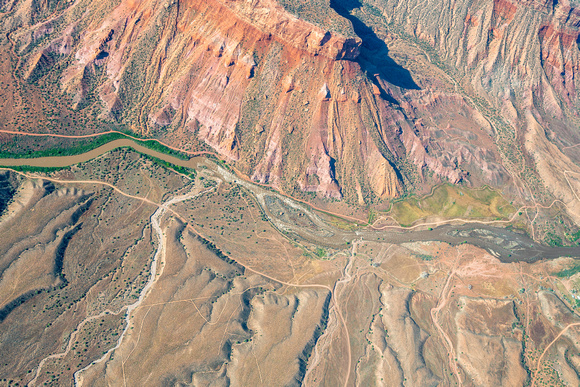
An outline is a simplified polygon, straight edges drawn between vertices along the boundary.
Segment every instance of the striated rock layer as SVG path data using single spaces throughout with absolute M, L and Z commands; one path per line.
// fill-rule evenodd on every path
M 437 157 L 429 151 L 428 129 L 417 122 L 416 108 L 406 101 L 401 88 L 385 81 L 384 76 L 360 61 L 361 39 L 353 33 L 348 33 L 351 22 L 327 6 L 319 12 L 328 14 L 325 20 L 339 20 L 332 26 L 316 25 L 298 18 L 273 0 L 241 1 L 121 1 L 113 5 L 81 0 L 58 11 L 36 10 L 38 15 L 25 14 L 25 4 L 16 4 L 11 25 L 15 51 L 22 59 L 20 68 L 31 83 L 59 65 L 61 93 L 72 96 L 76 108 L 97 103 L 103 105 L 100 118 L 124 124 L 171 141 L 176 145 L 206 144 L 256 181 L 291 191 L 317 192 L 320 196 L 367 204 L 372 200 L 396 197 L 410 187 L 428 180 L 459 182 L 467 177 L 469 166 L 457 164 L 457 156 Z M 476 172 L 482 163 L 493 164 L 498 160 L 478 158 Z M 459 110 L 469 108 L 462 98 L 457 98 Z M 417 91 L 419 98 L 430 95 L 430 91 Z
M 4 4 L 3 26 L 9 38 L 6 43 L 17 57 L 17 76 L 71 98 L 74 109 L 92 108 L 103 120 L 124 125 L 188 149 L 212 149 L 254 180 L 292 193 L 309 192 L 354 204 L 366 205 L 443 181 L 500 186 L 529 204 L 560 198 L 574 217 L 580 219 L 580 210 L 570 178 L 579 172 L 578 127 L 578 79 L 580 11 L 568 2 L 489 0 L 450 2 L 443 0 L 424 5 L 413 0 L 318 1 L 307 7 L 288 0 L 122 1 L 104 4 L 87 0 L 65 4 L 42 3 L 32 8 L 27 2 Z M 48 75 L 57 73 L 57 85 L 47 82 Z M 59 130 L 75 131 L 75 127 L 63 126 Z
M 445 71 L 454 84 L 454 88 L 462 93 L 471 104 L 484 114 L 496 133 L 494 139 L 503 155 L 503 164 L 509 169 L 522 196 L 526 200 L 541 201 L 546 199 L 537 192 L 539 187 L 567 204 L 569 212 L 576 220 L 580 219 L 580 209 L 576 197 L 576 188 L 566 178 L 580 173 L 578 149 L 573 147 L 580 142 L 580 136 L 577 130 L 579 118 L 580 96 L 578 92 L 580 55 L 580 11 L 576 3 L 568 1 L 554 2 L 527 0 L 460 1 L 456 2 L 443 1 L 430 2 L 425 13 L 425 4 L 417 1 L 366 0 L 363 7 L 352 11 L 364 19 L 363 9 L 374 9 L 384 23 L 389 23 L 395 40 L 419 42 L 432 61 Z

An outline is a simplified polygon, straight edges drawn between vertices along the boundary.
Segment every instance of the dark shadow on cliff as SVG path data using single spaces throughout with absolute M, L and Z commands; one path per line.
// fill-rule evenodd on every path
M 372 29 L 356 17 L 350 14 L 351 10 L 362 7 L 360 0 L 330 0 L 330 7 L 334 9 L 336 13 L 350 21 L 356 34 L 360 37 L 362 41 L 361 54 L 357 60 L 361 65 L 362 68 L 372 74 L 378 73 L 381 78 L 396 86 L 408 89 L 419 89 L 419 86 L 413 80 L 409 71 L 399 65 L 390 57 L 388 48 L 384 41 L 378 37 Z

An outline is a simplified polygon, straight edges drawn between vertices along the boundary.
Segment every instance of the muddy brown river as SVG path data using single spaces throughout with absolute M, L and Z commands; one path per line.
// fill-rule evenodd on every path
M 131 148 L 141 153 L 152 156 L 181 167 L 194 168 L 198 166 L 201 157 L 193 157 L 188 160 L 183 160 L 176 157 L 153 150 L 141 145 L 134 141 L 129 139 L 118 139 L 87 152 L 78 155 L 64 156 L 57 156 L 33 158 L 0 159 L 0 166 L 10 167 L 19 166 L 50 167 L 61 168 L 88 161 L 115 149 L 126 147 Z
M 206 157 L 198 156 L 185 160 L 149 149 L 130 139 L 119 139 L 108 143 L 85 153 L 71 156 L 60 156 L 25 159 L 0 159 L 0 166 L 11 167 L 18 166 L 51 167 L 61 168 L 88 161 L 117 148 L 126 147 L 178 166 L 195 169 L 203 163 L 219 178 L 240 184 L 254 193 L 261 205 L 277 228 L 291 233 L 306 240 L 331 247 L 344 247 L 345 242 L 351 242 L 356 239 L 372 240 L 398 244 L 421 241 L 439 241 L 456 245 L 464 242 L 484 249 L 504 262 L 515 262 L 520 261 L 533 262 L 543 259 L 552 259 L 564 256 L 580 258 L 580 247 L 551 247 L 538 243 L 524 233 L 487 225 L 474 223 L 459 225 L 447 225 L 434 228 L 430 230 L 396 231 L 391 230 L 385 231 L 366 229 L 349 232 L 335 229 L 321 220 L 313 211 L 304 205 L 238 178 L 216 164 L 209 162 Z M 296 213 L 297 217 L 288 217 L 288 213 Z M 299 218 L 300 224 L 296 223 Z

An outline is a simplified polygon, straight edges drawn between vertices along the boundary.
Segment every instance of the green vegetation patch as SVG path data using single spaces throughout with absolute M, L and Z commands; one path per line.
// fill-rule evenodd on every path
M 152 161 L 157 164 L 181 174 L 188 176 L 195 179 L 196 174 L 195 170 L 188 168 L 176 165 L 166 161 L 135 150 L 131 148 L 131 149 Z
M 328 212 L 321 210 L 317 210 L 318 215 L 326 222 L 335 227 L 341 230 L 350 231 L 354 231 L 359 229 L 365 224 L 355 223 L 355 222 Z
M 325 258 L 327 256 L 327 252 L 326 249 L 318 247 L 315 251 L 315 255 L 320 258 Z
M 77 144 L 73 146 L 48 149 L 23 153 L 13 153 L 4 151 L 0 151 L 0 158 L 11 158 L 15 159 L 20 158 L 32 158 L 49 157 L 72 156 L 82 154 L 88 152 L 115 140 L 124 139 L 129 139 L 146 148 L 162 153 L 170 155 L 186 161 L 189 157 L 183 153 L 169 148 L 152 139 L 134 139 L 135 135 L 131 133 L 124 134 L 125 133 L 109 133 L 88 139 L 79 139 Z
M 416 257 L 421 259 L 422 260 L 426 261 L 430 261 L 434 259 L 435 258 L 431 255 L 427 254 L 414 254 Z
M 544 238 L 545 244 L 546 242 L 549 246 L 556 247 L 560 247 L 564 246 L 562 238 L 558 235 L 552 232 L 547 232 Z
M 567 234 L 566 235 L 566 236 L 569 242 L 576 243 L 580 240 L 580 230 L 577 231 L 573 233 Z
M 456 218 L 469 219 L 506 219 L 515 212 L 515 208 L 511 205 L 497 192 L 488 187 L 479 190 L 463 188 L 448 184 L 444 184 L 435 188 L 431 194 L 421 198 L 412 196 L 393 203 L 392 214 L 401 225 L 408 226 L 419 220 L 432 216 L 438 216 L 448 219 Z
M 69 156 L 78 155 L 90 151 L 115 140 L 127 138 L 126 136 L 120 133 L 110 133 L 104 135 L 92 138 L 89 140 L 79 140 L 79 144 L 69 147 L 55 148 L 23 153 L 15 153 L 3 151 L 0 151 L 0 158 L 10 158 L 17 159 L 22 158 L 26 159 L 30 158 L 51 157 Z
M 185 167 L 179 166 L 158 158 L 139 151 L 131 147 L 120 147 L 119 149 L 125 148 L 137 153 L 150 160 L 154 163 L 159 165 L 165 168 L 190 177 L 195 178 L 196 174 L 196 170 Z M 26 165 L 22 166 L 10 166 L 9 169 L 22 172 L 50 173 L 62 170 L 66 170 L 70 169 L 70 166 L 58 167 L 45 167 L 29 166 Z
M 562 278 L 567 278 L 572 276 L 580 272 L 580 263 L 579 263 L 574 266 L 570 268 L 562 270 L 562 271 L 555 273 L 556 276 Z

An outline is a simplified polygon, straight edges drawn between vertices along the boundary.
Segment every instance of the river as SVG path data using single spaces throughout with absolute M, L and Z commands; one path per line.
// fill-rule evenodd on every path
M 320 219 L 315 212 L 303 204 L 239 178 L 215 163 L 208 163 L 206 157 L 198 156 L 185 160 L 147 148 L 130 139 L 117 139 L 83 154 L 68 156 L 58 156 L 34 158 L 0 159 L 0 165 L 8 167 L 24 166 L 61 168 L 88 161 L 117 148 L 128 147 L 145 154 L 178 166 L 195 169 L 202 163 L 219 178 L 242 185 L 253 193 L 276 227 L 281 230 L 288 231 L 299 237 L 321 245 L 335 248 L 344 247 L 346 242 L 351 242 L 356 239 L 372 240 L 398 244 L 421 241 L 441 241 L 455 245 L 466 243 L 485 249 L 503 262 L 513 262 L 520 261 L 533 262 L 543 259 L 552 259 L 564 256 L 580 257 L 580 247 L 551 247 L 538 243 L 522 232 L 492 226 L 482 223 L 472 223 L 460 225 L 446 225 L 427 230 L 380 230 L 364 229 L 356 231 L 345 231 L 336 229 Z M 296 216 L 290 218 L 288 214 L 294 212 Z M 311 222 L 305 225 L 304 221 Z
M 108 152 L 118 148 L 129 147 L 141 153 L 152 156 L 178 166 L 190 168 L 196 168 L 203 157 L 193 157 L 188 160 L 185 160 L 150 149 L 130 139 L 118 139 L 110 142 L 85 153 L 68 156 L 57 156 L 30 158 L 0 159 L 0 166 L 11 167 L 19 166 L 48 167 L 61 168 L 88 161 Z

